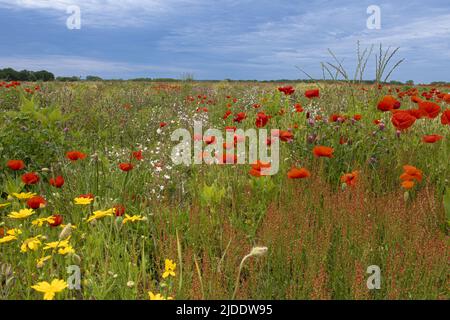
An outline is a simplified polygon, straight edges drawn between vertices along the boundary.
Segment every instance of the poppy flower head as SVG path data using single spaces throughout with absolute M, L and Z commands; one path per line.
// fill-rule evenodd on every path
M 21 178 L 24 184 L 25 183 L 27 185 L 33 185 L 38 183 L 40 179 L 38 175 L 34 172 L 29 172 L 31 173 L 27 173 L 23 174 Z
M 306 90 L 304 94 L 306 98 L 310 99 L 314 98 L 318 98 L 320 97 L 320 93 L 319 89 L 313 89 L 309 90 Z
M 279 138 L 281 141 L 288 142 L 292 142 L 294 138 L 294 136 L 292 132 L 284 130 L 280 130 L 279 133 Z
M 130 163 L 120 163 L 119 166 L 120 170 L 125 171 L 123 172 L 128 172 L 130 171 L 135 167 Z
M 386 95 L 388 96 L 384 96 L 382 100 L 379 102 L 377 107 L 378 109 L 379 110 L 383 112 L 399 109 L 401 105 L 401 103 L 392 96 L 390 95 Z
M 351 187 L 355 187 L 358 179 L 359 173 L 358 171 L 353 171 L 352 173 L 348 173 L 343 175 L 340 180 L 342 182 L 340 183 L 344 183 L 348 186 Z
M 235 122 L 241 123 L 242 121 L 246 119 L 246 113 L 244 112 L 240 112 L 236 114 L 233 120 Z
M 279 91 L 285 94 L 286 95 L 291 95 L 295 93 L 295 89 L 291 86 L 286 86 L 282 87 L 279 87 L 278 90 Z
M 57 188 L 61 188 L 64 184 L 65 182 L 63 177 L 62 176 L 58 176 L 55 178 L 51 178 L 49 181 L 50 185 L 51 185 Z
M 439 114 L 441 110 L 440 106 L 433 102 L 427 101 L 421 101 L 423 102 L 419 102 L 419 109 L 424 111 L 425 112 L 427 117 L 430 118 L 436 118 Z
M 32 209 L 35 209 L 44 208 L 46 204 L 46 200 L 43 197 L 39 196 L 35 196 L 27 200 L 27 206 Z
M 266 163 L 262 162 L 259 160 L 257 160 L 257 162 L 251 165 L 251 169 L 249 172 L 249 174 L 256 177 L 260 177 L 265 175 L 264 172 L 266 170 L 270 169 L 271 165 L 270 163 Z
M 404 173 L 400 176 L 400 179 L 403 181 L 415 180 L 419 182 L 421 182 L 423 177 L 422 176 L 422 171 L 413 166 L 409 165 L 404 165 L 406 166 L 403 166 Z
M 415 117 L 411 115 L 408 111 L 402 111 L 404 110 L 394 113 L 391 120 L 394 126 L 399 130 L 405 130 L 412 126 L 415 123 L 416 119 Z
M 138 161 L 142 161 L 143 160 L 142 151 L 143 150 L 138 150 L 140 151 L 135 151 L 132 153 L 132 157 Z
M 52 227 L 56 227 L 62 224 L 63 222 L 63 216 L 58 214 L 55 214 L 51 216 L 51 220 L 54 222 L 49 222 L 49 225 Z
M 126 211 L 125 206 L 121 204 L 117 204 L 113 209 L 114 209 L 114 213 L 116 217 L 119 217 L 124 215 Z
M 7 163 L 7 165 L 11 170 L 16 171 L 21 170 L 25 168 L 25 163 L 21 160 L 9 160 Z
M 334 149 L 330 147 L 322 146 L 315 146 L 313 149 L 313 153 L 315 157 L 320 158 L 318 157 L 323 157 L 332 158 L 333 156 Z
M 74 161 L 81 160 L 86 158 L 86 154 L 83 153 L 79 151 L 70 151 L 66 153 L 66 158 L 72 161 Z
M 310 177 L 311 174 L 310 173 L 307 169 L 303 168 L 298 168 L 294 167 L 290 169 L 290 170 L 287 174 L 288 178 L 291 179 L 301 179 L 305 178 Z
M 444 125 L 450 125 L 450 109 L 445 109 L 441 117 L 441 123 Z
M 255 123 L 256 127 L 261 128 L 265 126 L 269 120 L 270 118 L 270 116 L 268 116 L 263 112 L 259 112 L 257 115 L 257 117 Z
M 427 135 L 423 136 L 422 141 L 425 143 L 434 143 L 443 139 L 443 136 L 434 134 L 432 135 Z

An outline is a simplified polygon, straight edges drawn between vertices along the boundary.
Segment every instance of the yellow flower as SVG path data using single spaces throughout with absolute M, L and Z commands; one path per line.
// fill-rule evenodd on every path
M 12 235 L 9 235 L 5 236 L 1 238 L 0 239 L 0 244 L 9 242 L 13 241 L 17 239 L 17 237 Z
M 46 282 L 47 281 L 40 282 L 30 288 L 32 288 L 39 292 L 44 293 L 44 300 L 53 300 L 55 293 L 61 292 L 62 291 L 68 287 L 67 283 L 63 280 L 55 279 L 50 283 Z
M 15 229 L 11 229 L 6 232 L 9 235 L 13 236 L 17 236 L 23 233 L 22 232 L 20 229 L 16 228 Z
M 70 238 L 70 237 L 65 240 L 60 241 L 56 241 L 48 243 L 46 243 L 46 245 L 44 248 L 44 250 L 51 249 L 60 248 L 64 248 L 70 246 L 69 242 Z
M 91 204 L 91 202 L 95 199 L 89 198 L 75 198 L 74 201 L 75 204 L 78 205 L 87 205 Z
M 159 293 L 155 294 L 151 293 L 153 292 L 148 292 L 149 296 L 149 299 L 152 300 L 171 300 L 173 299 L 169 297 L 168 299 L 167 299 Z
M 6 207 L 10 205 L 10 203 L 0 203 L 0 208 L 2 208 Z
M 171 276 L 175 277 L 175 272 L 174 272 L 176 268 L 176 263 L 175 263 L 171 260 L 170 259 L 166 259 L 165 262 L 165 271 L 162 276 L 163 278 L 167 278 L 167 277 Z
M 93 212 L 93 213 L 87 220 L 87 222 L 91 222 L 91 221 L 100 219 L 107 216 L 112 216 L 114 211 L 114 209 L 110 209 L 102 211 L 101 210 Z
M 67 246 L 58 250 L 58 252 L 60 255 L 64 255 L 68 254 L 75 253 L 75 251 L 72 246 L 68 245 L 70 246 Z
M 39 227 L 42 227 L 44 223 L 48 223 L 49 224 L 54 223 L 54 217 L 50 216 L 51 217 L 44 218 L 40 218 L 33 221 L 32 220 L 32 225 Z
M 51 259 L 52 256 L 50 255 L 46 256 L 45 256 L 39 259 L 37 259 L 37 268 L 42 268 L 44 264 L 47 260 Z
M 21 192 L 23 193 L 12 193 L 13 196 L 20 200 L 26 200 L 31 198 L 37 195 L 35 193 L 27 192 L 28 193 Z
M 129 216 L 131 215 L 125 214 L 125 218 L 124 218 L 122 223 L 124 224 L 128 222 L 133 222 L 145 220 L 145 218 L 139 215 Z
M 43 236 L 39 235 L 38 236 L 31 238 L 27 239 L 22 243 L 21 248 L 21 252 L 28 252 L 28 250 L 35 251 L 37 250 L 42 243 L 39 239 Z
M 34 210 L 30 209 L 22 209 L 18 212 L 12 212 L 7 216 L 14 219 L 23 219 L 28 217 L 34 214 Z

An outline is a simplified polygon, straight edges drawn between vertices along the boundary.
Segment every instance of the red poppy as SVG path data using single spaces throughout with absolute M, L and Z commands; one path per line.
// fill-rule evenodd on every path
M 401 105 L 401 103 L 392 96 L 388 95 L 386 96 L 384 96 L 382 100 L 379 102 L 377 107 L 379 110 L 384 112 L 389 111 L 396 109 L 399 109 Z
M 34 172 L 29 172 L 31 173 L 27 173 L 23 174 L 21 178 L 23 182 L 27 185 L 33 185 L 38 183 L 40 179 L 38 175 Z
M 419 103 L 422 102 L 422 99 L 419 99 L 421 98 L 415 95 L 413 96 L 411 96 L 411 101 L 415 103 Z
M 444 125 L 450 125 L 450 109 L 445 109 L 441 117 L 441 123 Z
M 427 115 L 428 118 L 436 118 L 439 114 L 441 110 L 440 106 L 435 103 L 428 101 L 423 101 L 419 103 L 419 109 L 424 111 Z
M 214 143 L 216 141 L 216 137 L 214 136 L 207 136 L 203 139 L 205 143 L 205 144 L 209 145 Z
M 279 132 L 279 136 L 280 140 L 285 142 L 289 142 L 293 141 L 294 137 L 294 136 L 291 131 L 280 130 Z
M 295 89 L 291 86 L 283 86 L 285 87 L 280 87 L 279 86 L 278 91 L 282 92 L 286 95 L 292 95 L 295 91 Z
M 58 214 L 55 214 L 51 216 L 52 220 L 54 221 L 48 224 L 52 227 L 56 227 L 62 224 L 63 222 L 63 216 Z
M 124 215 L 126 211 L 125 206 L 121 204 L 119 204 L 113 207 L 115 216 L 119 217 Z
M 119 166 L 120 170 L 125 171 L 123 172 L 128 172 L 132 170 L 133 169 L 133 165 L 130 163 L 120 163 Z
M 450 93 L 446 94 L 445 94 L 442 99 L 447 103 L 449 103 L 450 105 Z
M 55 178 L 51 178 L 49 181 L 50 185 L 55 186 L 53 187 L 61 188 L 64 184 L 65 182 L 63 177 L 62 176 L 58 176 Z
M 257 115 L 256 122 L 255 120 L 256 127 L 261 128 L 265 126 L 270 118 L 270 116 L 268 116 L 263 112 L 259 112 Z
M 245 118 L 246 120 L 246 113 L 242 112 L 240 112 L 236 114 L 234 119 L 232 120 L 235 122 L 241 123 Z
M 297 168 L 293 167 L 287 174 L 288 178 L 291 179 L 301 179 L 309 177 L 311 175 L 309 171 L 307 169 L 303 168 Z
M 225 129 L 225 131 L 229 131 L 233 132 L 236 131 L 237 128 L 234 126 L 226 126 Z
M 253 176 L 258 177 L 264 176 L 264 172 L 261 172 L 270 168 L 272 164 L 268 163 L 264 163 L 258 160 L 256 160 L 258 161 L 250 166 L 252 167 L 251 170 L 250 169 L 249 174 Z
M 296 105 L 294 106 L 296 110 L 296 112 L 300 112 L 299 113 L 304 111 L 304 110 L 301 104 L 297 103 L 298 104 L 294 104 Z
M 413 166 L 409 165 L 404 165 L 406 166 L 403 166 L 404 173 L 400 176 L 400 179 L 403 181 L 408 181 L 417 180 L 415 181 L 421 182 L 423 178 L 422 175 L 422 171 Z
M 86 154 L 83 153 L 78 151 L 70 151 L 66 153 L 66 158 L 67 158 L 72 161 L 82 160 L 82 159 L 86 158 Z
M 358 114 L 357 114 L 353 116 L 353 119 L 356 121 L 360 121 L 362 119 L 362 115 Z
M 94 195 L 91 193 L 86 193 L 88 194 L 83 194 L 78 196 L 78 198 L 81 198 L 94 199 Z
M 425 135 L 422 139 L 423 142 L 426 143 L 434 143 L 443 139 L 443 136 L 434 134 L 432 135 Z
M 16 171 L 21 170 L 25 168 L 25 163 L 21 160 L 10 160 L 7 162 L 7 166 L 12 170 Z
M 416 120 L 417 119 L 413 116 L 407 111 L 402 110 L 398 112 L 394 113 L 391 120 L 394 126 L 399 130 L 405 130 L 412 126 L 415 122 Z
M 166 126 L 168 124 L 165 122 L 160 122 L 159 127 L 162 128 Z
M 322 146 L 315 146 L 313 149 L 313 153 L 315 157 L 323 157 L 332 158 L 333 156 L 334 149 L 330 147 Z
M 227 110 L 223 116 L 223 119 L 225 120 L 233 113 L 229 110 Z
M 420 109 L 412 109 L 408 110 L 409 113 L 417 119 L 420 119 L 426 116 L 427 116 L 427 114 L 424 110 Z
M 132 153 L 133 158 L 139 161 L 143 160 L 142 151 L 143 150 L 138 150 L 140 151 L 136 151 Z
M 358 179 L 359 173 L 358 171 L 353 171 L 352 173 L 348 173 L 343 175 L 340 180 L 342 182 L 340 183 L 344 183 L 348 186 L 353 187 L 355 186 Z
M 314 89 L 310 90 L 306 90 L 304 94 L 306 98 L 311 99 L 316 97 L 319 98 L 320 96 L 320 94 L 319 89 Z
M 46 201 L 43 197 L 37 196 L 35 196 L 27 200 L 27 206 L 32 209 L 37 209 L 45 207 L 46 203 Z

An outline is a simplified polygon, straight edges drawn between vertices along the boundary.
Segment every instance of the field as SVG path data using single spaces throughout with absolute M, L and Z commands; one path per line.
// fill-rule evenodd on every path
M 0 83 L 0 299 L 383 299 L 448 299 L 448 231 L 450 216 L 450 96 L 448 87 L 419 86 L 415 87 L 345 83 L 304 83 L 208 82 L 183 81 L 167 83 L 119 81 L 94 82 Z M 279 144 L 279 171 L 266 177 L 262 172 L 272 164 L 263 162 L 237 164 L 232 146 L 226 143 L 227 153 L 212 164 L 177 165 L 172 162 L 173 149 L 178 143 L 170 138 L 175 129 L 187 129 L 192 135 L 194 121 L 202 122 L 203 130 L 213 128 L 230 132 L 240 129 L 277 129 L 268 142 L 269 147 Z M 193 136 L 193 140 L 203 140 L 203 147 L 218 145 L 212 136 Z M 378 267 L 382 278 L 370 288 L 372 274 Z M 191 151 L 189 158 L 208 157 Z M 235 140 L 242 141 L 242 136 L 235 134 Z

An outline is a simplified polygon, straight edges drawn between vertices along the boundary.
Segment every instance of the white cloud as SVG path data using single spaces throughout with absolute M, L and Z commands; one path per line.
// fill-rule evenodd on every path
M 16 10 L 33 10 L 46 11 L 52 14 L 57 13 L 61 13 L 61 19 L 65 19 L 69 16 L 65 13 L 69 6 L 76 5 L 81 8 L 82 24 L 93 26 L 113 26 L 118 27 L 135 26 L 139 26 L 145 23 L 151 23 L 153 19 L 156 19 L 172 13 L 176 10 L 183 10 L 201 3 L 201 0 L 85 0 L 81 1 L 77 0 L 0 0 L 0 8 Z

